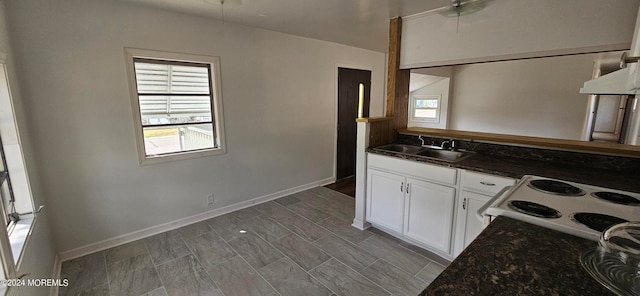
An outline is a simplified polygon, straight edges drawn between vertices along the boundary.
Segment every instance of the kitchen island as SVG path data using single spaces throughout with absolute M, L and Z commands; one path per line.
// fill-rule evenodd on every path
M 592 278 L 581 266 L 579 258 L 583 251 L 597 247 L 597 242 L 562 233 L 510 218 L 499 216 L 419 295 L 592 295 L 614 295 Z

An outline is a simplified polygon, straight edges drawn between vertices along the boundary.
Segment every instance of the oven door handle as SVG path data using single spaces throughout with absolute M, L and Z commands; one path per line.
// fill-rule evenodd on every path
M 504 194 L 512 188 L 512 186 L 506 186 L 501 190 L 492 198 L 486 203 L 481 207 L 479 209 L 476 213 L 476 216 L 479 221 L 484 221 L 484 217 L 486 214 L 487 209 L 496 202 L 496 200 L 500 199 Z

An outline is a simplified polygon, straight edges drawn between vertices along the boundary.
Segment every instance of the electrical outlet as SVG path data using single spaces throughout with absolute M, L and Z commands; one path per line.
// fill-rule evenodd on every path
M 214 202 L 214 197 L 213 193 L 208 193 L 206 197 L 207 198 L 207 202 L 210 204 L 213 204 Z

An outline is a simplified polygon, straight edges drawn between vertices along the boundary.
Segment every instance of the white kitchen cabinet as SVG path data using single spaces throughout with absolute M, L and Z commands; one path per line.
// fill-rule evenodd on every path
M 514 185 L 516 180 L 509 178 L 461 170 L 460 191 L 458 197 L 458 202 L 456 218 L 455 244 L 453 253 L 455 258 L 483 231 L 483 223 L 476 215 L 479 209 L 495 195 L 499 193 L 505 187 Z
M 411 239 L 436 249 L 444 253 L 450 253 L 455 197 L 455 189 L 450 187 L 408 178 L 407 180 L 408 186 L 407 193 L 405 199 L 405 212 L 404 235 Z
M 367 222 L 391 234 L 421 246 L 433 252 L 451 260 L 452 249 L 451 247 L 456 191 L 457 170 L 440 166 L 373 154 L 369 154 L 367 180 Z
M 492 198 L 489 196 L 478 194 L 467 191 L 460 191 L 460 198 L 461 202 L 458 208 L 457 218 L 457 223 L 458 229 L 456 233 L 457 235 L 456 246 L 454 254 L 456 256 L 476 238 L 483 229 L 483 222 L 479 220 L 475 213 L 487 202 Z
M 368 169 L 367 212 L 366 218 L 368 222 L 376 224 L 391 231 L 395 232 L 395 234 L 401 234 L 403 230 L 404 200 L 405 177 L 372 169 Z

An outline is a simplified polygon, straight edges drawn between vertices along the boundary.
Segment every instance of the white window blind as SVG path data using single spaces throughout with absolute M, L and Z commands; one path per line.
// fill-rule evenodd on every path
M 197 122 L 202 122 L 197 119 L 211 120 L 211 97 L 209 73 L 209 68 L 205 65 L 195 64 L 191 65 L 169 64 L 165 61 L 161 63 L 149 60 L 136 59 L 135 66 L 141 116 L 144 125 Z

